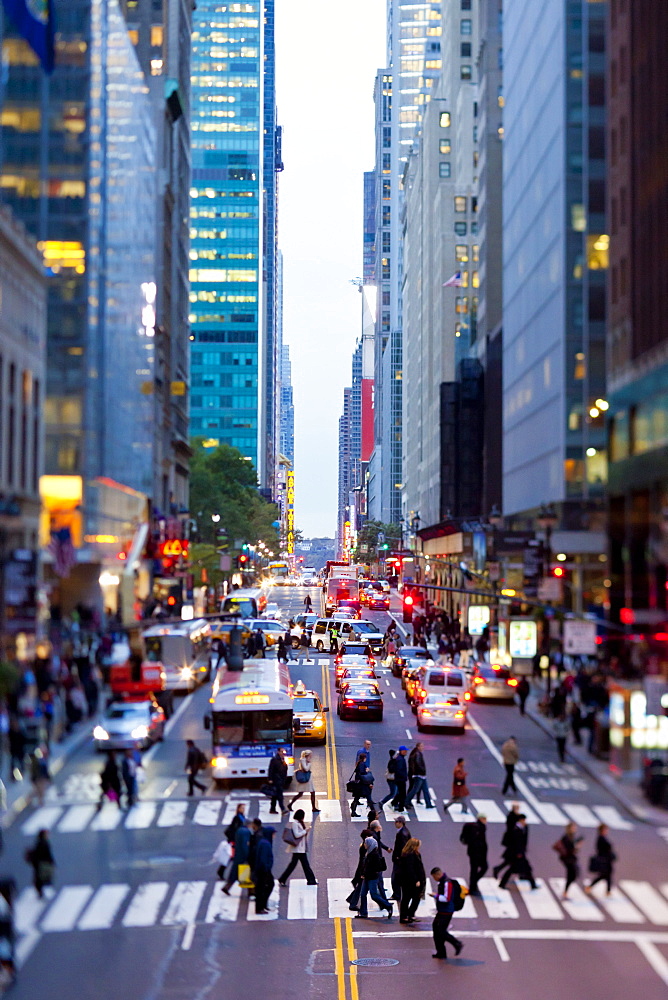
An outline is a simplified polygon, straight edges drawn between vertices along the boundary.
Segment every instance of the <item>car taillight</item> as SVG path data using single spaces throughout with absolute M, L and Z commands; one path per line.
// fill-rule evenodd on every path
M 459 719 L 464 718 L 464 712 L 460 710 L 460 711 L 455 712 L 454 717 L 455 719 Z
M 345 705 L 349 705 L 349 706 L 354 704 L 354 701 L 349 699 L 345 699 L 344 702 Z
M 426 717 L 431 717 L 432 715 L 432 713 L 431 712 L 427 710 L 423 710 L 422 713 L 421 712 L 423 718 Z
M 475 677 L 474 680 L 474 684 L 479 684 L 483 683 L 483 678 L 479 677 Z
M 517 686 L 518 682 L 515 678 L 508 678 L 506 682 L 508 685 L 513 687 Z
M 419 691 L 419 696 L 424 697 L 426 697 L 426 690 L 422 688 L 420 688 Z
M 471 699 L 471 695 L 470 692 L 466 691 L 464 695 L 464 699 L 467 701 Z

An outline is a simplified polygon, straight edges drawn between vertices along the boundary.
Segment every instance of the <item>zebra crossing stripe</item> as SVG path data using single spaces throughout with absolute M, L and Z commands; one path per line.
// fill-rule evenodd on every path
M 96 805 L 76 805 L 69 808 L 56 827 L 57 831 L 61 833 L 69 833 L 80 832 L 84 830 L 95 815 L 96 809 Z
M 128 829 L 146 829 L 151 825 L 156 813 L 156 804 L 153 802 L 139 802 L 130 809 L 126 817 L 125 826 Z
M 195 922 L 202 897 L 207 886 L 207 881 L 185 881 L 178 883 L 162 920 L 162 925 L 189 924 Z
M 578 884 L 574 883 L 569 887 L 567 899 L 560 899 L 561 906 L 571 918 L 578 921 L 599 922 L 604 920 L 604 916 L 592 900 Z M 561 897 L 565 884 L 565 879 L 561 877 L 548 879 L 555 894 Z
M 123 817 L 123 813 L 117 804 L 106 803 L 96 815 L 89 828 L 94 831 L 110 831 L 115 829 L 119 824 Z
M 215 826 L 218 821 L 218 817 L 222 803 L 217 800 L 203 800 L 198 803 L 193 819 L 194 824 L 206 826 Z M 239 803 L 234 803 L 233 815 L 236 810 L 236 805 Z
M 593 811 L 596 813 L 601 822 L 604 822 L 610 829 L 621 830 L 633 830 L 634 824 L 622 817 L 617 809 L 612 806 L 592 806 Z
M 545 803 L 536 801 L 534 807 L 539 814 L 543 822 L 547 825 L 564 827 L 567 823 L 568 819 L 557 806 L 551 803 Z
M 76 886 L 66 886 L 61 890 L 48 910 L 42 922 L 41 929 L 46 932 L 56 932 L 71 931 L 74 927 L 81 912 L 93 893 L 93 888 L 88 885 L 80 885 Z
M 162 828 L 180 826 L 184 824 L 187 811 L 187 802 L 181 801 L 173 801 L 165 803 L 158 819 L 157 825 Z
M 107 884 L 101 886 L 96 892 L 79 921 L 77 925 L 79 930 L 99 930 L 111 927 L 118 912 L 130 890 L 130 886 L 126 884 Z
M 645 919 L 638 909 L 621 893 L 617 887 L 613 887 L 611 894 L 608 896 L 603 883 L 599 883 L 590 891 L 598 903 L 616 923 L 644 923 Z
M 230 889 L 230 894 L 228 895 L 222 892 L 222 884 L 215 887 L 211 896 L 208 906 L 205 919 L 205 923 L 213 923 L 221 921 L 229 921 L 233 922 L 237 919 L 241 897 L 241 890 L 237 882 Z
M 122 922 L 125 927 L 142 927 L 153 926 L 157 921 L 157 917 L 161 906 L 169 890 L 169 884 L 165 882 L 155 882 L 142 884 L 137 890 L 130 903 Z
M 49 904 L 51 900 L 45 897 L 40 898 L 32 887 L 27 887 L 17 897 L 14 904 L 14 922 L 15 930 L 18 935 L 24 935 L 32 932 L 42 913 Z
M 289 884 L 287 919 L 317 919 L 317 903 L 318 893 L 317 886 L 309 886 L 305 879 L 293 879 Z
M 55 826 L 63 811 L 61 807 L 57 806 L 42 806 L 25 822 L 21 826 L 22 833 L 28 836 L 36 835 L 42 829 L 50 829 Z
M 254 904 L 250 904 L 247 912 L 246 919 L 251 922 L 255 921 L 264 922 L 278 919 L 280 899 L 278 882 L 277 881 L 267 903 L 267 908 L 270 912 L 266 914 L 260 914 L 256 913 Z
M 500 889 L 495 878 L 485 877 L 480 880 L 478 885 L 483 903 L 490 917 L 496 919 L 515 919 L 519 917 L 519 913 L 510 893 L 507 889 Z
M 668 903 L 649 882 L 629 880 L 621 880 L 619 884 L 621 888 L 652 923 L 659 925 L 668 924 Z
M 591 811 L 586 805 L 568 804 L 563 804 L 562 808 L 567 814 L 569 818 L 578 824 L 581 828 L 597 828 L 601 821 Z
M 531 918 L 538 920 L 564 920 L 564 914 L 544 880 L 536 877 L 537 890 L 532 890 L 528 882 L 519 880 L 517 885 L 523 901 Z

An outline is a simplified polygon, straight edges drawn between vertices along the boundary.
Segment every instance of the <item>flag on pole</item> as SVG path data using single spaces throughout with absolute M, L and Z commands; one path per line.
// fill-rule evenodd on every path
M 38 57 L 43 68 L 46 73 L 51 73 L 54 68 L 54 31 L 53 0 L 2 0 L 5 12 L 18 34 L 22 36 Z
M 451 278 L 444 282 L 442 287 L 462 287 L 461 272 L 457 271 Z
M 76 564 L 76 551 L 72 541 L 71 533 L 69 527 L 64 527 L 51 532 L 51 539 L 48 549 L 54 556 L 54 572 L 62 578 L 68 576 L 71 568 Z

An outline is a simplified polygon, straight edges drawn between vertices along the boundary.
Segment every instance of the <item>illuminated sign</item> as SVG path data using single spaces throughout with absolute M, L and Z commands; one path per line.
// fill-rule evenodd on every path
M 159 554 L 164 558 L 177 558 L 181 556 L 187 556 L 189 548 L 189 544 L 188 540 L 172 539 L 159 544 Z
M 261 694 L 255 692 L 251 692 L 235 696 L 235 704 L 245 705 L 266 704 L 270 702 L 270 696 Z
M 294 484 L 294 471 L 288 471 L 286 475 L 286 550 L 288 555 L 293 555 L 295 548 L 294 499 L 295 501 Z
M 483 633 L 484 629 L 490 622 L 490 608 L 486 605 L 474 605 L 469 607 L 468 612 L 468 630 L 471 635 L 475 634 L 479 635 Z
M 509 630 L 509 652 L 511 657 L 516 658 L 531 658 L 535 656 L 537 649 L 537 629 L 536 622 L 531 619 L 515 619 L 510 621 Z

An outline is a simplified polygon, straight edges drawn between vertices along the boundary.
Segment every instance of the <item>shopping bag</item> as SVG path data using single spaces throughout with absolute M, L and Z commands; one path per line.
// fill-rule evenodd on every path
M 254 888 L 254 884 L 251 878 L 251 870 L 249 864 L 239 864 L 238 869 L 238 881 L 241 888 L 248 888 L 246 889 Z

